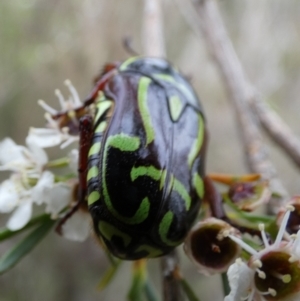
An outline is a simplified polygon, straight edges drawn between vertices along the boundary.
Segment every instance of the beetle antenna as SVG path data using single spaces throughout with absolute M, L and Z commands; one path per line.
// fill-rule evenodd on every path
M 124 49 L 128 52 L 128 54 L 135 56 L 139 56 L 140 54 L 133 48 L 132 43 L 132 38 L 129 36 L 125 36 L 123 39 L 123 45 Z

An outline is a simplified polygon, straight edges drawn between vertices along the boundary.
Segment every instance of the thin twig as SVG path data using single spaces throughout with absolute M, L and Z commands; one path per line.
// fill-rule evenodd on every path
M 161 10 L 162 0 L 144 0 L 144 30 L 143 34 L 144 42 L 144 53 L 148 56 L 165 57 L 165 45 L 163 35 L 163 24 Z M 178 256 L 176 250 L 175 250 L 163 257 L 161 260 L 163 283 L 163 301 L 178 301 L 182 300 L 181 296 L 180 285 L 180 280 L 178 277 Z
M 180 287 L 180 279 L 178 271 L 179 269 L 179 264 L 178 255 L 175 249 L 172 252 L 162 258 L 161 262 L 163 274 L 163 295 L 164 301 L 178 301 L 182 300 L 182 297 Z
M 143 24 L 144 22 L 143 31 L 143 42 L 144 54 L 147 56 L 165 57 L 166 55 L 164 39 L 163 32 L 163 24 L 161 8 L 161 0 L 144 0 L 144 13 Z
M 259 96 L 252 99 L 253 106 L 261 123 L 266 131 L 273 140 L 278 145 L 285 151 L 289 158 L 300 168 L 300 141 L 290 128 L 282 119 L 277 113 L 270 108 L 268 104 L 261 100 Z
M 214 0 L 195 0 L 194 5 L 198 14 L 197 23 L 194 22 L 195 30 L 202 31 L 203 36 L 224 80 L 229 96 L 233 103 L 240 126 L 241 132 L 241 137 L 243 141 L 249 167 L 252 172 L 260 173 L 264 179 L 269 180 L 272 192 L 280 196 L 279 198 L 274 198 L 271 204 L 272 210 L 275 211 L 282 205 L 283 201 L 287 198 L 288 194 L 278 177 L 276 169 L 269 158 L 268 151 L 263 142 L 256 119 L 251 110 L 249 104 L 250 100 L 256 97 L 256 93 L 246 77 L 241 64 L 235 52 L 231 42 L 227 34 L 217 5 Z

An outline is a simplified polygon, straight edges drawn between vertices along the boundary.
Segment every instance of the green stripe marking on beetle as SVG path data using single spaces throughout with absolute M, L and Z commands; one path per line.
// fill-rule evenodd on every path
M 168 239 L 167 236 L 172 222 L 174 217 L 174 214 L 170 211 L 168 211 L 164 216 L 161 221 L 159 225 L 159 234 L 162 241 L 163 242 L 167 245 L 170 246 L 176 246 L 182 242 L 180 241 L 173 241 Z
M 98 121 L 104 114 L 112 105 L 112 101 L 108 100 L 103 101 L 99 102 L 98 102 L 96 106 L 97 106 L 97 110 L 96 115 L 94 119 L 94 123 L 97 123 Z
M 177 192 L 181 197 L 184 200 L 186 209 L 188 211 L 190 209 L 191 203 L 191 198 L 188 192 L 185 187 L 179 180 L 174 177 L 173 188 L 173 190 Z
M 132 57 L 128 59 L 124 62 L 123 62 L 119 68 L 120 71 L 125 71 L 130 64 L 140 59 L 140 57 Z
M 146 134 L 146 143 L 147 145 L 153 141 L 155 136 L 153 126 L 152 126 L 150 114 L 147 102 L 148 97 L 147 96 L 148 92 L 148 88 L 152 80 L 150 78 L 146 77 L 141 77 L 138 87 L 138 103 L 140 111 Z
M 90 149 L 88 154 L 89 158 L 90 156 L 99 154 L 101 147 L 101 142 L 95 142 Z
M 131 240 L 131 239 L 130 235 L 127 234 L 119 230 L 119 229 L 112 225 L 104 221 L 100 221 L 98 224 L 99 229 L 101 233 L 107 240 L 111 241 L 111 240 L 113 236 L 119 237 L 123 240 L 124 246 L 128 246 Z
M 89 206 L 96 202 L 100 199 L 100 193 L 98 191 L 95 191 L 91 192 L 88 196 L 88 206 Z
M 104 132 L 105 128 L 106 130 L 107 125 L 107 121 L 105 120 L 101 122 L 100 123 L 95 130 L 95 133 L 100 133 Z
M 203 119 L 201 115 L 199 115 L 198 131 L 198 135 L 191 148 L 191 150 L 188 156 L 188 166 L 191 168 L 194 161 L 198 155 L 199 151 L 200 151 L 203 144 L 204 134 L 204 124 Z
M 204 186 L 203 179 L 200 177 L 198 173 L 195 173 L 193 176 L 193 185 L 196 191 L 198 196 L 202 199 L 204 195 Z
M 169 101 L 170 113 L 173 121 L 177 121 L 184 107 L 182 101 L 179 96 L 175 95 L 173 96 L 172 96 L 167 100 Z
M 104 163 L 103 168 L 103 190 L 104 200 L 107 207 L 110 212 L 117 218 L 121 221 L 127 224 L 139 224 L 143 222 L 148 216 L 150 208 L 150 200 L 146 197 L 140 202 L 140 206 L 132 217 L 127 217 L 123 216 L 114 208 L 110 198 L 107 186 L 106 179 L 106 166 Z M 104 154 L 104 162 L 106 162 L 107 155 L 108 153 L 108 149 L 111 147 L 120 149 L 122 151 L 134 151 L 138 149 L 140 145 L 140 141 L 138 137 L 134 137 L 123 134 L 113 136 L 109 137 L 106 144 Z
M 109 147 L 113 147 L 121 150 L 122 151 L 135 151 L 139 148 L 140 144 L 140 140 L 139 137 L 130 136 L 125 134 L 120 134 L 112 136 L 111 136 L 107 139 L 106 148 L 106 149 Z
M 166 74 L 154 74 L 154 77 L 168 82 L 172 84 L 188 99 L 193 103 L 196 101 L 197 103 L 197 100 L 191 91 L 191 90 L 186 87 L 186 85 L 181 82 L 176 81 L 174 77 Z
M 135 165 L 132 169 L 130 174 L 131 178 L 132 181 L 136 180 L 139 177 L 143 176 L 147 176 L 157 181 L 160 180 L 160 179 L 162 175 L 162 170 L 160 170 L 156 168 L 153 166 L 141 166 L 135 167 Z
M 92 166 L 88 171 L 87 177 L 87 181 L 88 181 L 93 178 L 97 177 L 99 173 L 99 170 L 97 166 Z
M 135 253 L 142 252 L 142 251 L 146 251 L 148 253 L 147 257 L 152 257 L 150 258 L 156 257 L 162 255 L 163 252 L 160 249 L 156 248 L 153 247 L 149 245 L 144 245 L 144 244 L 140 246 L 135 250 Z

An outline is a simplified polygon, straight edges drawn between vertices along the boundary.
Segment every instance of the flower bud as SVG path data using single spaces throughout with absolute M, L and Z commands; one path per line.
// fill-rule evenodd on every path
M 220 273 L 226 271 L 228 267 L 232 264 L 239 255 L 242 248 L 226 236 L 230 233 L 238 237 L 240 235 L 239 231 L 224 221 L 214 218 L 209 218 L 204 221 L 197 223 L 191 230 L 185 241 L 184 248 L 186 253 L 189 257 L 196 265 L 199 271 L 200 272 L 206 275 L 211 275 L 215 273 Z
M 294 207 L 294 209 L 290 214 L 289 218 L 287 222 L 286 231 L 290 234 L 295 234 L 300 228 L 300 196 L 295 196 L 286 204 Z M 286 209 L 285 207 L 282 207 L 279 211 L 277 215 L 276 222 L 278 226 L 280 226 L 285 213 Z
M 298 300 L 300 292 L 300 261 L 291 261 L 291 255 L 289 251 L 283 248 L 280 250 L 275 250 L 267 252 L 259 258 L 260 266 L 259 273 L 255 273 L 254 279 L 256 288 L 260 294 L 263 294 L 266 300 L 290 300 L 291 296 L 293 299 L 291 300 Z M 298 298 L 294 295 L 297 294 Z
M 262 181 L 260 182 L 242 182 L 236 183 L 230 186 L 230 188 L 228 192 L 228 196 L 233 203 L 242 210 L 247 211 L 252 211 L 261 205 L 268 202 L 270 198 L 271 194 L 270 190 L 268 187 L 268 181 Z
M 251 247 L 241 240 L 229 234 L 229 237 L 242 246 L 246 251 L 252 255 L 247 264 L 240 261 L 231 266 L 228 271 L 228 276 L 230 284 L 231 290 L 230 294 L 225 299 L 225 301 L 250 300 L 291 301 L 300 300 L 300 231 L 295 235 L 287 236 L 285 232 L 288 220 L 294 209 L 294 206 L 286 206 L 284 215 L 274 243 L 270 244 L 266 237 L 264 227 L 262 224 L 259 226 L 264 245 L 264 248 L 258 251 Z M 287 240 L 283 240 L 284 236 Z

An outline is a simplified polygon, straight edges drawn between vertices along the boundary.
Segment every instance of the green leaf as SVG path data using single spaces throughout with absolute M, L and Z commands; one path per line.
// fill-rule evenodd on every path
M 97 236 L 98 241 L 106 255 L 108 259 L 112 266 L 113 265 L 119 264 L 119 262 L 120 260 L 112 255 L 112 254 L 107 248 L 101 237 Z
M 158 296 L 157 298 L 157 294 L 154 288 L 150 282 L 148 278 L 147 278 L 145 282 L 144 289 L 144 293 L 146 297 L 147 300 L 150 301 L 159 301 Z
M 5 240 L 18 234 L 36 225 L 50 220 L 50 215 L 46 214 L 42 214 L 33 218 L 21 229 L 16 231 L 12 231 L 6 228 L 2 229 L 0 229 L 0 242 Z
M 230 199 L 227 194 L 223 194 L 223 199 L 228 206 L 241 218 L 242 218 L 251 223 L 260 224 L 258 223 L 263 223 L 267 224 L 272 222 L 274 219 L 274 217 L 273 216 L 263 215 L 258 215 L 246 212 L 238 208 Z
M 129 301 L 141 301 L 143 300 L 143 296 L 146 278 L 146 260 L 141 260 L 135 261 L 133 264 L 133 277 L 131 287 L 127 297 Z
M 55 221 L 49 220 L 43 223 L 35 229 L 26 237 L 9 251 L 4 255 L 0 258 L 0 274 L 4 273 L 5 272 L 11 268 L 28 253 L 35 247 L 38 243 L 48 232 L 52 227 L 54 225 Z
M 180 283 L 184 292 L 186 295 L 189 301 L 200 301 L 200 300 L 196 295 L 189 284 L 187 282 L 185 279 L 180 279 Z
M 46 164 L 47 169 L 48 168 L 52 168 L 65 167 L 69 165 L 70 161 L 71 160 L 67 157 L 64 157 L 62 158 L 50 161 Z
M 101 291 L 107 287 L 107 286 L 112 280 L 115 275 L 115 274 L 123 261 L 122 260 L 118 260 L 114 262 L 116 263 L 112 265 L 107 269 L 102 278 L 97 286 L 97 288 Z
M 266 228 L 267 233 L 269 233 L 272 239 L 275 240 L 278 233 L 278 226 L 276 222 L 276 221 L 275 217 L 274 219 L 270 224 L 269 222 L 269 226 L 268 224 Z
M 230 288 L 226 272 L 222 273 L 221 275 L 223 287 L 223 291 L 225 296 L 227 296 L 230 292 Z
M 55 181 L 56 183 L 61 182 L 65 182 L 71 179 L 77 178 L 77 176 L 72 173 L 67 174 L 62 176 L 60 175 L 55 175 Z

